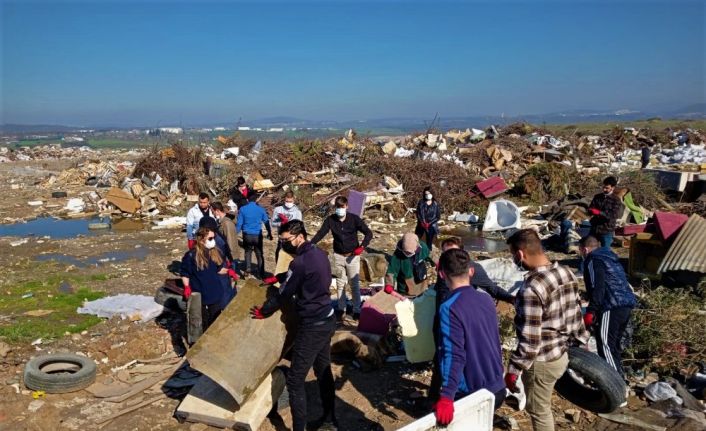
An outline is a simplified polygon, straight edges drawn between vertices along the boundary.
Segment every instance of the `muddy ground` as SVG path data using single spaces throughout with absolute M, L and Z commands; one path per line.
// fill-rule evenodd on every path
M 155 322 L 141 323 L 112 319 L 105 320 L 79 332 L 69 330 L 54 339 L 43 339 L 40 344 L 32 345 L 26 335 L 21 341 L 6 341 L 12 349 L 5 357 L 0 357 L 0 430 L 202 430 L 208 427 L 195 424 L 180 424 L 172 417 L 180 399 L 167 397 L 136 411 L 107 422 L 101 422 L 110 414 L 159 393 L 159 387 L 122 404 L 101 401 L 85 391 L 60 395 L 47 395 L 36 400 L 22 384 L 21 376 L 25 362 L 34 355 L 55 352 L 78 352 L 94 359 L 98 364 L 98 381 L 103 382 L 114 377 L 111 369 L 135 360 L 174 357 L 174 349 L 170 333 Z M 139 230 L 103 231 L 66 239 L 27 236 L 28 242 L 15 246 L 10 245 L 19 237 L 0 237 L 0 267 L 4 268 L 0 284 L 0 297 L 10 298 L 18 287 L 38 279 L 66 281 L 109 295 L 121 293 L 153 295 L 165 278 L 173 277 L 174 263 L 180 260 L 186 248 L 185 234 L 178 230 L 144 230 L 138 225 Z M 333 370 L 337 386 L 337 411 L 342 430 L 394 430 L 430 412 L 424 398 L 431 376 L 430 367 L 404 364 L 387 364 L 380 370 L 365 372 L 358 369 L 349 357 L 335 357 Z M 40 199 L 62 207 L 67 199 L 50 199 L 51 190 L 38 186 L 44 176 L 72 165 L 72 160 L 0 164 L 0 194 L 4 196 L 0 216 L 5 223 L 20 218 L 30 219 L 47 212 L 46 205 L 38 209 L 27 206 L 27 201 Z M 576 407 L 555 396 L 554 409 L 559 429 L 585 430 L 606 429 L 625 429 L 583 411 L 577 423 L 565 418 L 565 410 Z M 371 223 L 376 234 L 371 247 L 380 250 L 392 251 L 399 234 L 414 227 L 408 222 L 395 225 Z M 288 410 L 283 409 L 281 419 L 265 421 L 261 431 L 286 430 L 291 422 Z M 521 430 L 530 429 L 528 415 L 504 406 L 498 413 L 514 419 Z M 311 374 L 308 385 L 311 419 L 319 413 L 317 386 Z M 20 317 L 5 307 L 0 318 L 0 327 L 14 324 Z M 265 240 L 266 268 L 273 268 L 274 243 Z M 636 409 L 646 405 L 640 400 L 631 396 L 629 409 Z M 69 191 L 69 198 L 81 191 L 90 187 L 76 187 Z M 499 313 L 511 313 L 508 307 L 499 307 Z M 574 263 L 573 256 L 557 256 Z M 39 296 L 44 292 L 40 289 L 33 293 Z M 316 221 L 307 220 L 312 228 Z

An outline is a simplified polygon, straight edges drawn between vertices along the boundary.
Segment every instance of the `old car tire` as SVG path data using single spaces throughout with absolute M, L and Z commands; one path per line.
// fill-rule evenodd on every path
M 558 393 L 574 404 L 584 409 L 598 413 L 608 413 L 614 411 L 625 401 L 625 384 L 622 377 L 602 358 L 596 354 L 577 347 L 570 347 L 568 352 L 569 360 L 568 370 L 558 381 L 555 387 Z M 583 384 L 578 380 L 577 375 L 591 381 L 589 385 Z
M 96 364 L 92 359 L 74 354 L 51 354 L 34 357 L 27 362 L 24 369 L 24 383 L 30 389 L 44 391 L 48 393 L 66 393 L 80 390 L 92 384 L 96 377 Z

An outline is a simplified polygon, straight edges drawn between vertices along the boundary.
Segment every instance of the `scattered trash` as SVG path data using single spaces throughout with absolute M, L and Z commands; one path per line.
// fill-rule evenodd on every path
M 153 319 L 161 314 L 163 310 L 163 306 L 154 302 L 154 298 L 142 295 L 120 294 L 119 295 L 102 298 L 92 301 L 84 302 L 83 306 L 77 309 L 77 313 L 82 314 L 92 314 L 101 317 L 110 318 L 117 315 L 124 319 L 129 319 L 132 321 L 137 321 L 146 322 Z

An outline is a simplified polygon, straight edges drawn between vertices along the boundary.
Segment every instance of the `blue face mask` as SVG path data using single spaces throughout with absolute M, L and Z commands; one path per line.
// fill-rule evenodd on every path
M 346 208 L 336 208 L 335 212 L 336 214 L 339 218 L 343 218 L 346 216 L 347 210 Z

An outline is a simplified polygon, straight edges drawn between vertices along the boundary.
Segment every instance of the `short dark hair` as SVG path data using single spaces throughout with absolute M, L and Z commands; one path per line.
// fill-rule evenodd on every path
M 209 199 L 210 201 L 210 198 L 209 194 L 205 192 L 201 192 L 198 197 L 200 200 L 205 199 Z
M 221 212 L 225 212 L 223 204 L 220 202 L 215 202 L 211 204 L 211 208 L 214 210 Z
M 447 277 L 457 277 L 467 275 L 468 271 L 471 266 L 471 259 L 469 255 L 465 250 L 457 249 L 449 249 L 440 256 L 439 264 L 440 268 Z
M 429 192 L 433 194 L 432 191 L 432 190 L 431 186 L 426 186 L 423 191 L 424 192 Z
M 250 202 L 256 202 L 258 198 L 258 196 L 257 194 L 253 192 L 248 194 L 247 199 Z
M 289 198 L 294 198 L 295 196 L 293 192 L 293 191 L 290 190 L 286 192 L 284 196 L 284 199 Z
M 506 240 L 511 249 L 517 250 L 521 250 L 528 254 L 535 255 L 542 252 L 542 248 L 541 241 L 536 231 L 532 229 L 521 229 L 514 233 Z
M 307 239 L 307 233 L 303 221 L 299 220 L 292 220 L 281 225 L 278 231 L 280 235 L 287 232 L 294 236 L 302 234 L 305 240 Z
M 338 196 L 337 198 L 336 196 L 334 203 L 336 207 L 342 207 L 348 204 L 348 200 L 346 197 L 342 196 Z
M 615 187 L 617 184 L 618 183 L 617 179 L 613 176 L 609 176 L 603 180 L 603 185 L 611 185 L 609 186 Z
M 206 217 L 202 217 L 199 221 L 199 228 L 204 227 L 210 229 L 215 232 L 218 231 L 218 222 L 213 218 L 209 216 L 204 216 Z
M 464 249 L 464 245 L 462 241 L 459 237 L 452 236 L 452 237 L 445 238 L 441 243 L 441 248 L 443 251 L 443 248 L 450 245 L 454 245 L 461 249 Z
M 579 242 L 579 246 L 584 247 L 588 247 L 595 248 L 599 246 L 600 244 L 596 237 L 592 236 L 593 235 L 588 235 L 587 237 L 581 238 Z

